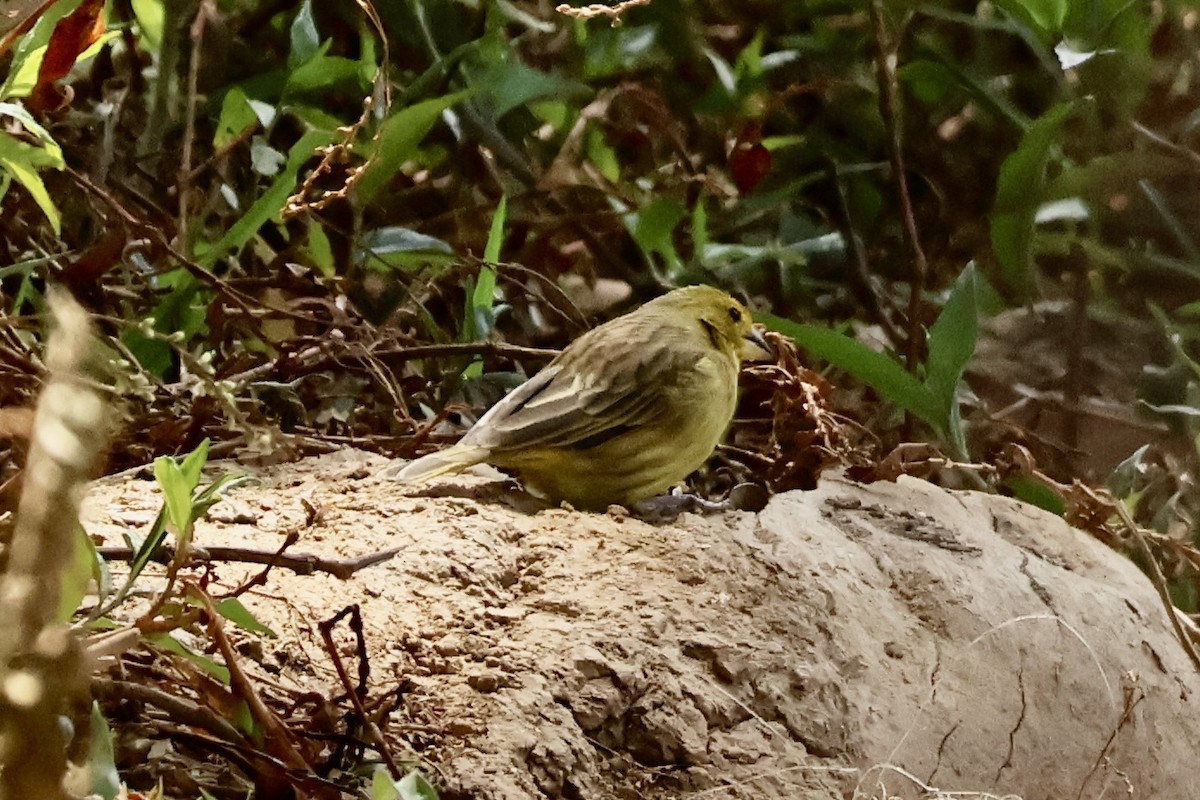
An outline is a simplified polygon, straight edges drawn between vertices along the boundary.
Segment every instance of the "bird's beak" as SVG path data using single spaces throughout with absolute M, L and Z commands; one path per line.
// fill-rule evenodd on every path
M 775 358 L 775 350 L 766 339 L 759 327 L 755 326 L 744 337 L 741 356 L 745 360 L 760 361 Z

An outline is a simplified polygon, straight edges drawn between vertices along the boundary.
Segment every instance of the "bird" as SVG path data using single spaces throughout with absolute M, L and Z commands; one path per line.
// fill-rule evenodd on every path
M 741 361 L 770 355 L 772 351 L 745 305 L 724 291 L 704 284 L 675 289 L 579 336 L 545 367 L 490 408 L 454 446 L 390 468 L 388 477 L 411 484 L 483 463 L 516 471 L 527 490 L 533 495 L 582 510 L 602 510 L 613 504 L 629 506 L 659 495 L 700 467 L 716 448 L 732 420 L 737 402 L 737 385 Z

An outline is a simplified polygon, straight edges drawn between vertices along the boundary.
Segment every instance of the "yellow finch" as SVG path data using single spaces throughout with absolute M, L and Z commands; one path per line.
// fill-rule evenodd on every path
M 583 509 L 602 509 L 613 503 L 628 505 L 659 494 L 702 465 L 720 441 L 735 411 L 740 361 L 758 351 L 771 352 L 744 306 L 725 292 L 705 285 L 675 290 L 580 336 L 547 366 L 492 407 L 455 446 L 408 463 L 394 475 L 400 481 L 418 481 L 480 463 L 515 469 L 530 492 Z

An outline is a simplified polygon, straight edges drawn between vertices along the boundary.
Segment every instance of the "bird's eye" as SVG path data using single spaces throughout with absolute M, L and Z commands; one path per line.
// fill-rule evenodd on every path
M 740 310 L 736 307 L 730 307 L 728 310 L 729 318 L 735 323 L 741 322 L 742 318 L 742 314 Z

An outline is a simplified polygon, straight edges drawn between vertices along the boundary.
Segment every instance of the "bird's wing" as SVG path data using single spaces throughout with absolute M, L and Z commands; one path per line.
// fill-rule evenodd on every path
M 619 336 L 592 336 L 578 340 L 565 353 L 494 406 L 463 439 L 463 444 L 477 445 L 496 451 L 541 447 L 587 447 L 597 445 L 631 429 L 653 422 L 665 413 L 668 399 L 663 390 L 671 384 L 671 375 L 699 357 L 676 346 L 666 347 L 656 328 L 643 326 L 621 331 Z M 610 330 L 598 330 L 593 333 L 608 334 Z

